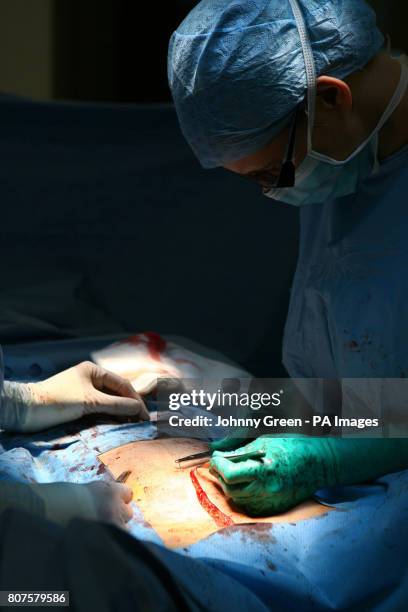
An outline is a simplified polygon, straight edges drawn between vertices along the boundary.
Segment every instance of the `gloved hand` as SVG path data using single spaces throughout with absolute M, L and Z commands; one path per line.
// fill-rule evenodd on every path
M 42 382 L 23 384 L 5 382 L 0 415 L 0 427 L 6 430 L 22 432 L 34 432 L 77 419 L 87 414 L 102 413 L 115 415 L 136 416 L 143 420 L 149 420 L 149 414 L 141 397 L 135 391 L 130 382 L 90 362 L 84 362 Z
M 127 486 L 121 483 L 97 481 L 85 484 L 61 483 L 39 484 L 28 484 L 16 482 L 2 481 L 0 485 L 0 512 L 9 508 L 19 508 L 28 512 L 40 515 L 65 526 L 72 518 L 82 518 L 110 523 L 123 527 L 131 518 L 133 513 L 130 503 L 132 499 L 132 490 Z
M 235 450 L 250 441 L 246 435 L 247 429 L 243 428 L 236 428 L 232 434 L 225 437 L 221 439 L 209 442 L 209 446 L 212 451 L 226 451 Z M 243 437 L 235 437 L 241 435 Z
M 239 449 L 236 454 L 257 450 L 264 450 L 265 457 L 262 461 L 249 459 L 238 463 L 229 460 L 223 456 L 230 453 L 215 452 L 210 463 L 211 472 L 217 476 L 226 496 L 251 516 L 270 515 L 286 511 L 311 497 L 318 489 L 335 485 L 355 484 L 372 480 L 388 473 L 408 468 L 408 439 L 347 439 L 327 438 L 262 436 L 256 440 Z

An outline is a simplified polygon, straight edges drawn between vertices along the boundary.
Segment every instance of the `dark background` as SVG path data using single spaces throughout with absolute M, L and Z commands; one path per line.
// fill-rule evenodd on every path
M 170 95 L 167 84 L 166 58 L 169 37 L 196 2 L 192 0 L 173 0 L 169 2 L 151 2 L 147 4 L 129 0 L 57 0 L 55 7 L 55 97 L 79 100 L 134 102 L 144 103 L 170 101 Z

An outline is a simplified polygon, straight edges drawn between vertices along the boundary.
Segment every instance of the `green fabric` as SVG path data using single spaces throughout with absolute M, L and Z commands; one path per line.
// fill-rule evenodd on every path
M 239 507 L 252 516 L 268 515 L 283 512 L 310 498 L 317 489 L 338 485 L 355 484 L 370 481 L 383 475 L 408 468 L 408 439 L 354 439 L 262 436 L 254 441 L 240 448 L 238 452 L 261 450 L 265 451 L 265 458 L 261 461 L 251 459 L 237 463 L 229 460 L 223 456 L 231 454 L 230 448 L 225 452 L 215 451 L 211 460 L 211 471 L 217 476 L 226 495 Z

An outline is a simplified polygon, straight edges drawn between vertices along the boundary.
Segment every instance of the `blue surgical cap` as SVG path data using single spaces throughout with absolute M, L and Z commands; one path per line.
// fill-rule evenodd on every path
M 307 87 L 305 65 L 299 33 L 289 0 L 202 0 L 190 13 L 173 34 L 170 41 L 168 67 L 169 81 L 183 134 L 204 167 L 209 168 L 224 165 L 253 153 L 271 141 L 287 124 L 294 108 L 304 99 Z M 381 49 L 384 39 L 376 25 L 375 12 L 362 0 L 298 0 L 305 21 L 312 50 L 317 75 L 325 74 L 342 79 L 365 66 Z

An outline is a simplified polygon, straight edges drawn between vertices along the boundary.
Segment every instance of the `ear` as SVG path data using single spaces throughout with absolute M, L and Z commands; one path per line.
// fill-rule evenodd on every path
M 320 76 L 317 80 L 317 95 L 321 101 L 328 110 L 334 110 L 334 109 L 346 111 L 351 111 L 353 106 L 353 99 L 351 90 L 348 84 L 341 80 L 327 76 Z

